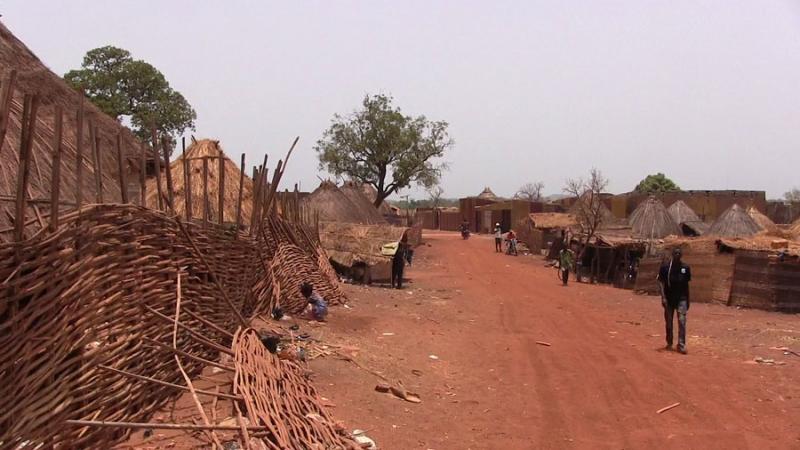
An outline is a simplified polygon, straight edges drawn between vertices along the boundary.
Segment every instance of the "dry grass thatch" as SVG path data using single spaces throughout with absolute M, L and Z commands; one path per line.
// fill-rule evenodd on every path
M 737 204 L 734 204 L 719 216 L 709 229 L 708 234 L 710 235 L 724 237 L 747 237 L 755 235 L 763 229 L 759 225 L 748 213 L 745 209 Z
M 362 262 L 370 264 L 391 259 L 381 254 L 381 248 L 384 244 L 400 241 L 407 228 L 385 225 L 363 225 L 335 222 L 320 222 L 320 237 L 323 248 L 341 265 L 349 266 L 356 262 Z
M 656 239 L 663 238 L 670 235 L 680 235 L 681 231 L 679 227 L 667 210 L 663 203 L 654 197 L 650 197 L 639 205 L 630 216 L 629 220 L 634 236 L 646 239 Z
M 676 224 L 681 224 L 689 222 L 703 222 L 691 207 L 681 200 L 678 200 L 671 205 L 667 210 L 670 215 Z
M 484 189 L 477 197 L 477 198 L 489 200 L 499 200 L 499 199 L 493 191 L 487 186 Z
M 364 195 L 371 204 L 373 204 L 377 198 L 377 191 L 374 186 L 366 183 L 361 183 L 360 187 Z M 383 216 L 388 215 L 395 215 L 397 211 L 390 205 L 384 200 L 377 209 L 379 213 Z
M 335 222 L 366 224 L 370 223 L 370 218 L 363 215 L 358 206 L 353 203 L 333 182 L 327 181 L 323 181 L 318 188 L 302 200 L 307 210 L 318 213 L 320 221 Z
M 562 213 L 529 213 L 529 218 L 534 228 L 540 229 L 565 228 L 576 227 L 578 224 L 576 217 L 572 214 Z
M 774 222 L 768 217 L 764 214 L 760 212 L 757 208 L 751 206 L 747 211 L 751 218 L 764 230 L 772 232 L 777 230 L 778 228 Z
M 364 193 L 363 189 L 357 184 L 353 182 L 346 182 L 340 189 L 343 194 L 355 205 L 366 224 L 386 224 L 386 221 L 379 211 L 367 197 Z
M 47 224 L 51 186 L 55 114 L 57 106 L 63 109 L 63 125 L 60 182 L 60 212 L 75 209 L 77 185 L 77 114 L 81 100 L 81 94 L 71 89 L 59 76 L 48 69 L 31 51 L 0 22 L 0 83 L 6 84 L 13 69 L 18 72 L 9 117 L 9 126 L 4 140 L 0 146 L 0 235 L 0 242 L 7 242 L 13 237 L 8 231 L 12 221 L 19 157 L 24 94 L 38 94 L 40 99 L 29 169 L 28 199 L 26 236 Z M 138 173 L 140 166 L 141 144 L 128 129 L 120 125 L 118 121 L 106 115 L 88 101 L 84 101 L 83 154 L 81 187 L 83 205 L 98 200 L 89 134 L 90 124 L 98 130 L 103 202 L 117 202 L 121 200 L 117 154 L 115 149 L 116 135 L 121 132 L 123 150 L 126 160 L 129 199 L 135 199 L 138 192 Z
M 205 212 L 203 183 L 204 173 L 204 159 L 208 160 L 208 220 L 214 222 L 219 222 L 219 157 L 224 157 L 224 222 L 230 223 L 235 222 L 241 171 L 237 164 L 227 157 L 217 140 L 204 139 L 194 141 L 186 152 L 186 159 L 189 164 L 192 218 L 202 220 Z M 183 155 L 169 165 L 173 185 L 175 214 L 186 217 L 186 182 Z M 244 178 L 242 201 L 242 224 L 248 224 L 252 213 L 254 183 L 246 174 Z M 158 208 L 157 179 L 150 179 L 147 184 L 147 193 L 146 202 L 148 207 L 154 209 Z M 166 175 L 162 172 L 161 181 L 162 196 L 167 196 Z M 162 200 L 163 209 L 167 209 L 166 202 Z

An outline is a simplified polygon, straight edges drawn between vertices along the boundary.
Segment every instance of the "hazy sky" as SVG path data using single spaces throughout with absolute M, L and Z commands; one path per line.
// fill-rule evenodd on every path
M 365 93 L 391 93 L 404 112 L 449 122 L 455 146 L 446 157 L 451 167 L 441 180 L 447 197 L 477 194 L 487 184 L 499 195 L 511 195 L 525 181 L 543 180 L 546 193 L 560 193 L 566 179 L 599 167 L 611 180 L 611 192 L 629 191 L 647 173 L 663 171 L 685 189 L 760 189 L 773 198 L 800 184 L 800 1 L 777 0 L 661 1 L 367 1 L 225 2 L 177 1 L 72 1 L 0 0 L 1 20 L 59 75 L 79 65 L 86 50 L 108 44 L 122 47 L 159 68 L 198 111 L 196 136 L 218 138 L 235 161 L 245 151 L 250 165 L 265 153 L 281 158 L 296 134 L 301 138 L 284 180 L 301 182 L 304 189 L 316 187 L 318 171 L 313 146 L 335 114 L 356 109 Z

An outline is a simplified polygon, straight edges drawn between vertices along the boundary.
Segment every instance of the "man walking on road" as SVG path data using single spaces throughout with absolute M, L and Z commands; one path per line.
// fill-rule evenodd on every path
M 559 268 L 561 272 L 561 275 L 563 286 L 567 286 L 568 283 L 569 273 L 572 268 L 574 264 L 574 256 L 572 250 L 568 248 L 562 248 L 559 254 Z
M 689 283 L 691 279 L 690 267 L 682 262 L 682 252 L 680 248 L 675 248 L 672 253 L 672 257 L 669 262 L 662 265 L 659 272 L 658 279 L 662 294 L 662 304 L 664 308 L 665 318 L 667 350 L 671 350 L 673 343 L 673 320 L 675 311 L 677 310 L 679 327 L 678 342 L 678 351 L 683 354 L 687 354 L 686 345 L 686 316 L 690 306 L 689 291 Z
M 495 244 L 495 248 L 496 252 L 498 252 L 502 253 L 502 230 L 499 222 L 495 224 L 494 230 Z

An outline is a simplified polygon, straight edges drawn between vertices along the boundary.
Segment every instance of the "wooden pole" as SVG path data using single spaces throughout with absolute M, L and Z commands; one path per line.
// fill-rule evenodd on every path
M 158 199 L 157 203 L 157 207 L 159 210 L 163 210 L 163 195 L 161 185 L 161 163 L 159 154 L 158 149 L 158 142 L 157 138 L 156 129 L 152 127 L 151 133 L 153 154 L 155 161 L 156 182 L 157 186 L 157 195 Z
M 19 164 L 18 168 L 15 216 L 15 240 L 18 242 L 24 239 L 25 216 L 26 210 L 26 197 L 25 193 L 27 188 L 29 173 L 29 164 L 35 133 L 36 120 L 38 111 L 39 101 L 38 95 L 26 95 L 24 99 L 22 126 L 22 138 L 20 144 L 20 149 Z
M 98 366 L 100 369 L 112 372 L 131 378 L 152 383 L 185 391 L 189 391 L 188 387 L 137 374 L 113 368 L 113 367 L 100 364 Z M 217 397 L 234 400 L 242 400 L 241 396 L 234 395 L 217 392 L 213 392 L 197 389 L 196 393 L 200 395 L 212 396 Z
M 51 178 L 51 201 L 50 228 L 51 232 L 55 232 L 58 228 L 59 212 L 60 181 L 61 159 L 63 148 L 62 144 L 63 122 L 63 110 L 61 106 L 56 106 L 55 111 L 54 136 L 53 147 L 52 173 Z
M 140 205 L 143 207 L 147 207 L 146 200 L 147 195 L 146 182 L 146 168 L 147 164 L 146 159 L 146 149 L 145 145 L 141 144 L 140 147 L 140 171 L 139 175 L 140 189 Z
M 93 125 L 90 125 L 90 138 L 92 150 L 92 154 L 94 169 L 96 203 L 100 204 L 104 202 L 102 179 L 102 163 L 100 157 L 100 142 L 99 131 L 97 127 Z
M 221 150 L 219 151 L 218 166 L 218 221 L 221 226 L 224 222 L 224 204 L 225 200 L 224 196 L 225 192 L 225 159 L 223 155 Z
M 258 209 L 258 199 L 260 187 L 260 169 L 256 166 L 253 167 L 254 190 L 253 194 L 252 207 L 250 222 L 249 226 L 250 230 L 249 229 L 250 236 L 253 236 L 254 230 L 255 219 Z
M 83 200 L 83 146 L 84 112 L 84 94 L 81 90 L 79 108 L 77 114 L 76 152 L 76 183 L 77 181 L 75 202 L 77 206 L 77 210 L 81 208 Z
M 203 157 L 203 226 L 206 227 L 210 216 L 209 208 L 208 185 L 208 159 Z
M 80 426 L 117 427 L 135 429 L 161 429 L 184 430 L 217 430 L 240 431 L 239 425 L 212 425 L 188 424 L 158 423 L 115 422 L 105 421 L 77 420 L 66 420 L 64 423 L 71 425 Z M 265 426 L 252 426 L 247 429 L 257 431 L 269 429 Z
M 122 149 L 122 139 L 121 132 L 118 132 L 116 136 L 116 148 L 118 163 L 118 168 L 120 185 L 121 193 L 121 202 L 127 204 L 128 202 L 128 189 L 126 176 L 125 169 L 125 162 Z
M 9 122 L 9 116 L 11 105 L 13 99 L 14 87 L 17 75 L 17 70 L 12 70 L 6 83 L 3 87 L 2 96 L 0 99 L 0 154 L 2 154 L 2 149 Z
M 191 180 L 191 164 L 186 157 L 186 152 L 185 137 L 182 137 L 182 155 L 184 167 L 184 194 L 185 206 L 186 220 L 190 221 L 192 217 L 192 203 Z
M 236 214 L 236 227 L 237 231 L 240 230 L 241 226 L 242 200 L 243 200 L 243 187 L 245 167 L 245 153 L 242 153 L 241 157 L 240 172 L 239 188 L 238 192 Z
M 167 197 L 170 210 L 173 214 L 175 213 L 174 202 L 174 196 L 171 172 L 171 167 L 169 155 L 168 141 L 165 135 L 162 138 L 162 149 L 164 157 L 165 165 L 165 169 L 167 193 Z

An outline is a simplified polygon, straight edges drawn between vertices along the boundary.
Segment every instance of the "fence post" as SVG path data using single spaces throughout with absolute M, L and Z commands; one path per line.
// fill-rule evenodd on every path
M 221 226 L 224 222 L 224 210 L 225 178 L 225 159 L 221 149 L 219 149 L 218 174 L 218 220 Z
M 155 161 L 156 182 L 157 186 L 157 206 L 158 210 L 163 210 L 163 195 L 161 185 L 161 163 L 159 154 L 158 149 L 158 142 L 157 138 L 156 129 L 152 128 L 151 132 L 152 142 L 152 146 L 153 154 Z
M 84 112 L 84 94 L 81 90 L 79 108 L 77 114 L 76 152 L 76 182 L 77 182 L 75 198 L 77 210 L 81 208 L 83 200 L 83 126 L 85 110 Z
M 116 150 L 118 158 L 118 165 L 119 177 L 121 193 L 121 199 L 122 203 L 127 204 L 128 202 L 128 189 L 126 176 L 125 169 L 124 156 L 123 156 L 121 140 L 122 140 L 121 132 L 118 132 L 116 136 Z
M 15 219 L 15 240 L 18 242 L 24 240 L 24 235 L 26 208 L 27 199 L 25 194 L 27 189 L 29 174 L 29 165 L 35 134 L 36 123 L 39 104 L 39 99 L 38 95 L 26 95 L 24 99 L 22 127 L 22 137 L 20 145 L 20 150 L 17 183 Z
M 184 169 L 184 195 L 186 220 L 190 221 L 193 215 L 192 212 L 192 202 L 191 179 L 191 163 L 186 158 L 186 154 L 185 137 L 182 137 L 182 154 Z
M 102 165 L 99 148 L 100 144 L 99 129 L 91 123 L 89 129 L 90 131 L 90 138 L 92 150 L 92 155 L 94 167 L 95 184 L 96 192 L 95 194 L 96 198 L 96 203 L 104 203 L 102 180 Z
M 169 156 L 168 141 L 165 135 L 162 138 L 162 149 L 164 157 L 165 165 L 166 184 L 169 208 L 173 214 L 175 213 L 174 202 L 173 183 L 172 185 L 171 166 Z
M 236 235 L 238 236 L 238 232 L 241 227 L 241 214 L 243 194 L 243 187 L 245 167 L 245 153 L 242 153 L 241 157 L 240 172 L 240 180 L 238 194 L 236 213 L 236 227 L 237 231 Z
M 209 208 L 208 185 L 208 160 L 207 156 L 202 158 L 203 164 L 203 223 L 204 229 L 208 224 L 208 220 L 210 216 Z
M 63 122 L 63 110 L 61 106 L 56 106 L 55 111 L 54 137 L 53 146 L 53 153 L 51 183 L 51 203 L 50 226 L 51 233 L 58 229 L 59 213 L 60 180 L 61 160 L 62 152 L 63 148 L 62 144 Z

